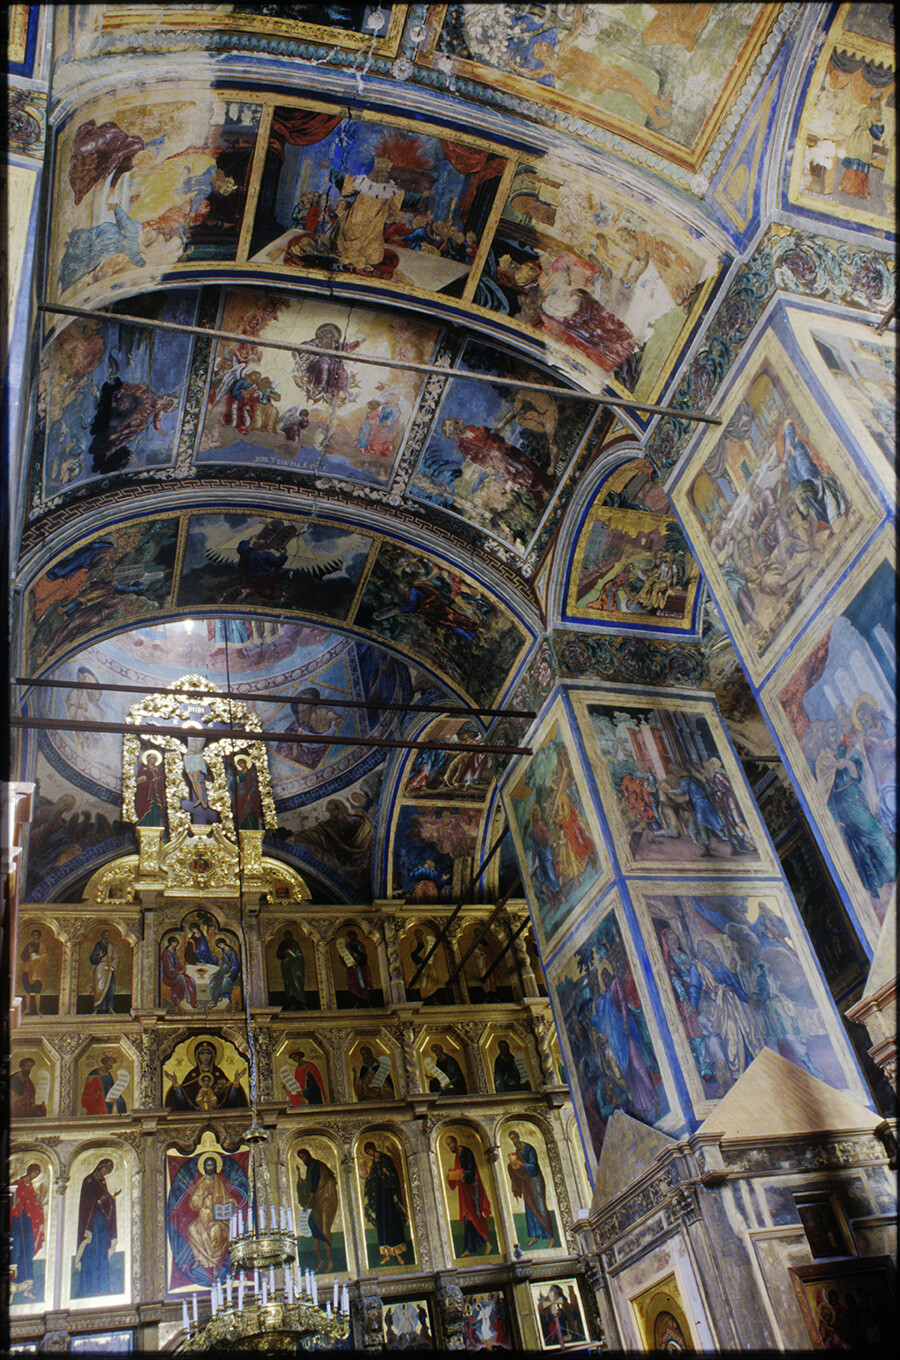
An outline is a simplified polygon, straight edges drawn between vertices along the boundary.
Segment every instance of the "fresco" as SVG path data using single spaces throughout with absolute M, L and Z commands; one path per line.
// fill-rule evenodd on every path
M 384 1005 L 378 950 L 375 944 L 362 929 L 354 923 L 350 923 L 339 930 L 329 946 L 329 953 L 338 1009 L 379 1006 Z
M 729 883 L 724 890 L 705 887 L 690 895 L 642 890 L 642 902 L 651 922 L 655 949 L 653 960 L 671 1029 L 697 1112 L 702 1116 L 704 1102 L 721 1100 L 765 1046 L 832 1086 L 843 1090 L 847 1083 L 827 1028 L 821 987 L 814 995 L 809 979 L 816 974 L 801 931 L 793 923 L 780 892 L 751 891 Z
M 524 552 L 556 489 L 561 474 L 573 458 L 589 428 L 596 410 L 590 402 L 456 377 L 445 386 L 427 442 L 408 485 L 408 494 L 414 499 L 444 509 Z M 525 383 L 547 383 L 545 374 L 522 365 L 522 360 L 469 341 L 460 356 L 459 364 L 476 373 L 518 378 Z
M 697 163 L 730 103 L 737 82 L 746 71 L 772 23 L 777 6 L 736 4 L 725 7 L 713 4 L 637 6 L 581 3 L 572 5 L 529 5 L 447 4 L 437 36 L 419 59 L 432 66 L 452 58 L 454 75 L 511 93 L 627 134 L 629 139 L 690 163 Z
M 430 364 L 440 331 L 402 317 L 278 292 L 227 291 L 218 324 L 221 329 L 248 337 L 243 341 L 219 341 L 214 351 L 206 412 L 196 456 L 198 463 L 273 467 L 283 471 L 330 475 L 371 485 L 385 485 L 390 479 L 424 380 L 422 375 L 401 369 L 352 362 L 353 351 L 391 361 Z M 332 356 L 267 348 L 260 341 L 290 342 L 342 352 Z
M 360 896 L 366 901 L 371 895 L 370 888 L 374 833 L 375 802 L 380 784 L 380 774 L 372 773 L 365 779 L 333 796 L 279 813 L 279 828 L 266 840 L 280 851 L 298 857 L 298 867 L 324 865 L 327 878 L 337 880 L 349 897 Z
M 507 1199 L 512 1201 L 512 1219 L 518 1244 L 529 1255 L 553 1249 L 566 1244 L 560 1226 L 552 1169 L 548 1157 L 546 1141 L 537 1126 L 526 1121 L 504 1123 L 499 1137 L 501 1156 L 505 1161 Z
M 275 1068 L 279 1077 L 283 1095 L 287 1100 L 289 1108 L 304 1108 L 324 1105 L 330 1103 L 326 1056 L 320 1046 L 303 1036 L 300 1040 L 289 1040 L 280 1050 L 275 1059 Z
M 849 17 L 848 11 L 865 9 L 874 15 L 879 6 L 843 6 L 832 25 L 811 80 L 794 145 L 788 196 L 790 202 L 848 223 L 893 230 L 896 187 L 896 64 L 895 33 L 886 13 L 866 34 Z
M 76 1157 L 71 1173 L 67 1195 L 65 1251 L 69 1267 L 63 1282 L 63 1297 L 77 1307 L 81 1301 L 92 1301 L 88 1306 L 125 1300 L 131 1295 L 128 1262 L 131 1241 L 130 1178 L 124 1157 L 119 1150 L 95 1148 Z
M 465 689 L 471 699 L 480 706 L 489 706 L 497 694 L 501 677 L 510 674 L 527 641 L 525 632 L 514 620 L 465 577 L 425 557 L 383 541 L 370 573 L 356 615 L 356 624 L 415 654 Z
M 29 1151 L 11 1153 L 8 1165 L 10 1204 L 10 1240 L 8 1301 L 12 1317 L 31 1312 L 45 1311 L 52 1298 L 56 1227 L 54 1210 L 55 1189 L 52 1163 L 44 1152 Z
M 379 1130 L 361 1135 L 356 1152 L 357 1180 L 361 1204 L 367 1269 L 372 1270 L 398 1269 L 405 1270 L 416 1269 L 417 1259 L 406 1159 L 400 1143 L 394 1135 Z
M 385 1350 L 434 1350 L 433 1325 L 431 1319 L 431 1305 L 427 1296 L 392 1303 L 388 1305 L 383 1304 L 383 1342 Z
M 599 836 L 586 812 L 591 802 L 565 744 L 563 715 L 560 709 L 532 742 L 536 754 L 526 760 L 521 774 L 510 785 L 506 801 L 520 866 L 525 866 L 523 878 L 542 951 L 551 947 L 573 916 L 576 907 L 608 878 L 610 872 Z
M 505 1254 L 501 1230 L 496 1215 L 496 1190 L 492 1173 L 480 1139 L 476 1133 L 465 1124 L 442 1124 L 436 1137 L 433 1155 L 440 1168 L 444 1203 L 454 1264 L 469 1257 L 495 1257 Z
M 289 1163 L 291 1173 L 293 1216 L 297 1229 L 298 1265 L 301 1271 L 321 1275 L 344 1273 L 348 1270 L 346 1226 L 341 1188 L 340 1159 L 333 1145 L 323 1137 L 311 1135 L 304 1137 L 292 1150 Z
M 850 896 L 863 932 L 874 948 L 897 876 L 896 653 L 892 622 L 896 610 L 897 582 L 895 566 L 884 554 L 863 580 L 860 573 L 838 593 L 838 613 L 826 632 L 794 655 L 765 691 L 768 709 L 814 818 L 814 826 L 840 870 L 840 878 Z
M 625 466 L 604 482 L 586 519 L 575 548 L 567 586 L 565 618 L 585 623 L 639 624 L 685 631 L 691 628 L 700 580 L 698 568 L 662 489 L 649 477 L 649 465 L 641 461 Z
M 124 470 L 141 474 L 173 464 L 190 351 L 191 337 L 168 333 L 162 343 L 159 331 L 101 319 L 74 318 L 54 339 L 44 356 L 39 403 L 44 425 L 42 498 L 46 499 Z M 128 310 L 149 318 L 185 325 L 195 324 L 197 294 L 148 293 L 128 304 Z
M 58 1084 L 50 1060 L 40 1047 L 33 1045 L 18 1045 L 10 1060 L 9 1095 L 9 1114 L 12 1119 L 30 1119 L 51 1117 L 57 1113 L 58 1095 Z
M 813 843 L 803 827 L 780 853 L 782 867 L 817 960 L 832 994 L 839 1003 L 859 995 L 869 967 L 868 961 L 847 918 L 844 909 Z
M 770 332 L 754 350 L 754 363 L 734 386 L 720 414 L 725 424 L 724 432 L 714 431 L 701 442 L 672 493 L 673 504 L 688 527 L 702 569 L 753 679 L 758 680 L 802 626 L 880 518 L 877 504 L 858 470 L 843 451 L 833 431 L 793 377 L 788 354 Z
M 669 1112 L 670 1107 L 641 997 L 638 991 L 621 930 L 614 911 L 608 911 L 566 962 L 555 966 L 550 986 L 556 993 L 557 1009 L 571 1058 L 566 1067 L 574 1094 L 583 1111 L 583 1131 L 599 1158 L 608 1121 L 615 1110 L 621 1110 L 646 1124 L 655 1124 Z
M 179 90 L 181 97 L 158 103 L 142 92 L 122 99 L 109 97 L 82 106 L 57 135 L 56 209 L 48 275 L 56 295 L 70 298 L 76 288 L 82 293 L 145 268 L 160 272 L 181 261 L 228 260 L 235 259 L 261 105 L 186 86 Z
M 435 922 L 423 919 L 410 927 L 398 938 L 398 950 L 406 986 L 406 993 L 408 1001 L 419 1001 L 427 1005 L 440 1005 L 453 1004 L 453 993 L 449 983 L 450 972 L 444 943 L 437 943 L 439 930 Z M 410 985 L 414 976 L 416 980 L 416 986 Z
M 482 1004 L 486 1002 L 510 1002 L 516 999 L 511 983 L 511 969 L 512 959 L 509 953 L 503 954 L 503 948 L 494 930 L 484 930 L 485 921 L 470 923 L 460 931 L 457 947 L 459 960 L 466 959 L 463 973 L 470 1001 L 474 1004 Z
M 316 521 L 287 520 L 244 514 L 192 515 L 188 521 L 183 569 L 178 589 L 178 604 L 194 606 L 252 605 L 312 611 L 334 618 L 345 618 L 353 601 L 372 539 Z
M 395 821 L 393 843 L 394 888 L 411 902 L 446 900 L 462 890 L 471 875 L 481 817 L 479 812 L 457 807 L 423 806 L 401 806 Z
M 483 1292 L 463 1290 L 464 1315 L 463 1322 L 464 1348 L 468 1351 L 495 1349 L 514 1350 L 514 1338 L 505 1291 Z
M 198 1111 L 227 1110 L 247 1107 L 247 1061 L 231 1041 L 209 1033 L 196 1034 L 177 1044 L 162 1065 L 164 1107 L 174 1111 Z
M 494 779 L 493 757 L 488 753 L 453 751 L 458 744 L 477 745 L 484 735 L 474 721 L 440 718 L 421 733 L 420 740 L 447 743 L 446 749 L 417 750 L 409 765 L 402 796 L 418 801 L 437 799 L 442 803 L 456 799 L 483 802 Z
M 394 282 L 422 292 L 460 294 L 478 250 L 507 161 L 484 144 L 429 135 L 417 124 L 381 124 L 319 111 L 314 106 L 275 107 L 262 172 L 250 245 L 250 258 L 261 263 L 356 274 Z
M 268 981 L 268 1004 L 289 1011 L 319 1010 L 321 1003 L 316 962 L 316 944 L 302 929 L 284 924 L 266 943 L 266 961 Z
M 403 6 L 388 3 L 379 5 L 307 4 L 286 5 L 280 4 L 219 4 L 212 7 L 191 5 L 167 7 L 167 25 L 181 29 L 213 29 L 217 32 L 259 34 L 310 41 L 322 41 L 351 50 L 363 47 L 388 55 L 396 51 L 403 19 Z M 103 17 L 103 28 L 112 30 L 153 28 L 156 22 L 148 13 L 147 6 L 123 5 L 113 6 Z
M 30 583 L 25 592 L 23 649 L 27 675 L 39 674 L 53 654 L 108 627 L 122 628 L 162 609 L 170 594 L 178 530 L 178 519 L 158 517 L 151 522 L 120 523 L 70 549 Z
M 643 397 L 654 389 L 707 290 L 700 286 L 717 273 L 717 260 L 708 247 L 678 227 L 673 213 L 663 221 L 604 179 L 587 177 L 566 164 L 544 160 L 539 168 L 521 162 L 511 183 L 473 301 L 542 334 L 551 349 L 575 350 L 589 362 L 575 365 L 594 383 L 613 375 L 623 387 Z
M 348 1059 L 351 1087 L 358 1102 L 392 1100 L 399 1091 L 392 1058 L 386 1046 L 375 1038 L 356 1044 Z
M 892 335 L 879 336 L 871 326 L 853 322 L 844 315 L 839 319 L 792 310 L 790 323 L 803 351 L 829 397 L 841 396 L 840 415 L 854 433 L 859 449 L 868 453 L 871 464 L 889 492 L 893 491 L 895 479 L 897 373 L 895 344 Z
M 226 1152 L 216 1143 L 213 1135 L 207 1131 L 203 1136 L 198 1152 L 188 1157 L 171 1150 L 166 1155 L 166 1197 L 164 1213 L 166 1236 L 167 1297 L 172 1297 L 209 1289 L 213 1281 L 223 1281 L 228 1270 L 228 1244 L 232 1217 L 236 1214 L 247 1215 L 249 1211 L 249 1151 Z
M 59 1013 L 62 958 L 62 944 L 51 928 L 42 922 L 29 921 L 20 925 L 16 945 L 16 964 L 17 990 L 21 1003 L 21 1015 L 26 1016 L 54 1015 Z
M 773 866 L 774 858 L 740 768 L 711 706 L 686 699 L 637 707 L 632 695 L 621 695 L 599 704 L 581 696 L 577 702 L 591 758 L 591 770 L 601 791 L 603 806 L 616 832 L 617 854 L 628 869 L 676 862 L 690 865 L 692 873 L 719 869 L 725 864 Z
M 220 925 L 215 915 L 204 908 L 196 908 L 186 915 L 178 926 L 164 928 L 160 945 L 160 1004 L 170 1011 L 184 1012 L 237 1011 L 243 1006 L 243 970 L 240 939 L 233 931 Z
M 93 922 L 78 946 L 78 983 L 76 1010 L 78 1014 L 112 1015 L 130 1015 L 132 998 L 132 947 L 119 929 L 110 923 L 101 920 Z
M 485 1067 L 488 1072 L 494 1091 L 498 1094 L 516 1093 L 535 1090 L 535 1086 L 527 1049 L 517 1037 L 510 1033 L 492 1034 L 484 1050 Z
M 432 1094 L 443 1096 L 455 1096 L 468 1094 L 470 1090 L 470 1080 L 467 1074 L 468 1066 L 464 1050 L 456 1040 L 444 1033 L 428 1035 L 419 1046 L 419 1056 L 423 1089 Z
M 74 1081 L 79 1115 L 90 1117 L 97 1116 L 120 1116 L 128 1113 L 135 1105 L 135 1092 L 133 1062 L 122 1046 L 113 1040 L 106 1039 L 91 1044 L 78 1060 Z
M 550 1284 L 531 1284 L 530 1289 L 540 1328 L 542 1350 L 564 1350 L 588 1341 L 588 1331 L 577 1280 L 569 1278 Z

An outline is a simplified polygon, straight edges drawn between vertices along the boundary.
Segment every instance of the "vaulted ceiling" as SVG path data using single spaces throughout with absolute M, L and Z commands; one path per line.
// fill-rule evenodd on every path
M 652 405 L 706 409 L 710 390 L 685 388 L 687 364 L 715 323 L 733 338 L 745 324 L 732 285 L 775 216 L 822 221 L 792 151 L 811 77 L 813 44 L 826 7 L 796 5 L 74 5 L 56 11 L 40 369 L 30 441 L 19 487 L 17 674 L 66 683 L 25 692 L 27 716 L 120 722 L 138 695 L 112 685 L 166 687 L 188 674 L 249 697 L 268 730 L 334 736 L 335 742 L 269 748 L 281 831 L 272 846 L 302 869 L 320 898 L 352 901 L 415 891 L 417 860 L 435 863 L 446 893 L 463 891 L 459 865 L 478 861 L 501 825 L 493 761 L 451 750 L 487 731 L 497 746 L 516 745 L 528 726 L 490 711 L 534 709 L 580 648 L 598 674 L 597 639 L 628 683 L 706 683 L 704 589 L 663 491 L 672 426 Z M 122 819 L 119 745 L 101 734 L 47 730 L 23 734 L 23 759 L 39 782 L 26 896 L 45 901 L 72 895 L 102 861 L 131 843 Z M 871 12 L 886 6 L 850 6 L 869 49 L 890 43 Z M 443 758 L 378 743 L 401 737 L 448 742 Z M 664 555 L 678 567 L 671 591 L 657 596 L 647 582 Z M 484 877 L 486 893 L 512 880 L 507 852 Z M 629 562 L 621 582 L 604 567 Z

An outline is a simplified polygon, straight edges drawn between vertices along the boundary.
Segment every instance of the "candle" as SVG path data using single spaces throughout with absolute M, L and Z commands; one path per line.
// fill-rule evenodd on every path
M 293 1304 L 293 1277 L 292 1272 L 289 1267 L 285 1267 L 285 1292 L 287 1303 L 290 1308 Z
M 335 1310 L 337 1310 L 338 1304 L 338 1296 L 339 1288 L 337 1280 L 335 1278 L 333 1289 L 333 1306 Z
M 189 1333 L 189 1318 L 186 1298 L 182 1298 L 183 1322 L 184 1331 Z
M 315 1306 L 318 1306 L 318 1289 L 316 1276 L 313 1274 L 312 1281 L 312 1292 L 313 1302 Z
M 215 1282 L 210 1288 L 210 1312 L 211 1316 L 215 1316 L 217 1311 L 216 1300 L 216 1295 Z
M 276 1230 L 276 1213 L 274 1203 L 270 1207 L 270 1222 L 271 1230 L 274 1234 Z
M 332 1305 L 330 1301 L 326 1302 L 326 1316 L 330 1321 L 332 1317 Z
M 275 1279 L 275 1270 L 274 1265 L 270 1265 L 269 1272 L 269 1290 L 274 1298 L 276 1288 Z
M 267 1285 L 265 1280 L 263 1280 L 262 1285 L 262 1306 L 265 1307 L 267 1303 L 268 1299 L 267 1292 Z
M 230 1274 L 226 1277 L 226 1287 L 227 1301 L 229 1309 L 232 1307 L 233 1296 L 232 1295 L 232 1288 L 233 1284 L 232 1277 Z
M 310 1278 L 310 1274 L 308 1268 L 305 1271 L 305 1287 L 304 1291 L 307 1296 L 311 1295 Z
M 287 1215 L 285 1207 L 283 1203 L 280 1207 L 280 1224 L 282 1232 L 287 1231 Z
M 197 1294 L 195 1292 L 192 1296 L 193 1318 L 195 1326 L 198 1324 L 198 1319 Z
M 242 1313 L 244 1304 L 244 1276 L 241 1274 L 238 1281 L 238 1310 Z
M 257 1294 L 259 1293 L 260 1285 L 260 1280 L 258 1267 L 254 1269 L 253 1287 Z
M 345 1284 L 342 1289 L 341 1304 L 341 1309 L 342 1313 L 347 1314 L 349 1313 L 349 1293 L 348 1288 Z

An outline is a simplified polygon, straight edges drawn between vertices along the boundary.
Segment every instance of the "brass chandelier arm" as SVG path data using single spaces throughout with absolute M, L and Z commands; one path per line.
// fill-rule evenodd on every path
M 261 347 L 342 359 L 346 363 L 362 363 L 384 368 L 439 375 L 447 378 L 462 377 L 470 381 L 513 387 L 518 390 L 531 391 L 595 403 L 599 405 L 673 416 L 679 419 L 721 426 L 721 419 L 690 410 L 584 392 L 571 388 L 534 383 L 466 370 L 358 354 L 301 343 L 264 340 L 253 336 L 253 343 Z M 143 318 L 128 314 L 64 306 L 59 304 L 39 303 L 37 308 L 45 312 L 94 319 L 102 319 L 154 329 L 246 344 L 249 338 L 244 334 Z

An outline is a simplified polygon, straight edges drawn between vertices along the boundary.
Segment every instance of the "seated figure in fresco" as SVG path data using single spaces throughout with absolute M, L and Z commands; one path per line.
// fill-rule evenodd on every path
M 248 1103 L 246 1093 L 241 1083 L 247 1069 L 239 1069 L 231 1080 L 216 1063 L 216 1048 L 212 1041 L 201 1039 L 194 1049 L 194 1065 L 180 1082 L 173 1072 L 164 1070 L 164 1075 L 171 1084 L 164 1100 L 166 1108 L 178 1110 L 209 1110 L 223 1108 L 245 1108 Z

